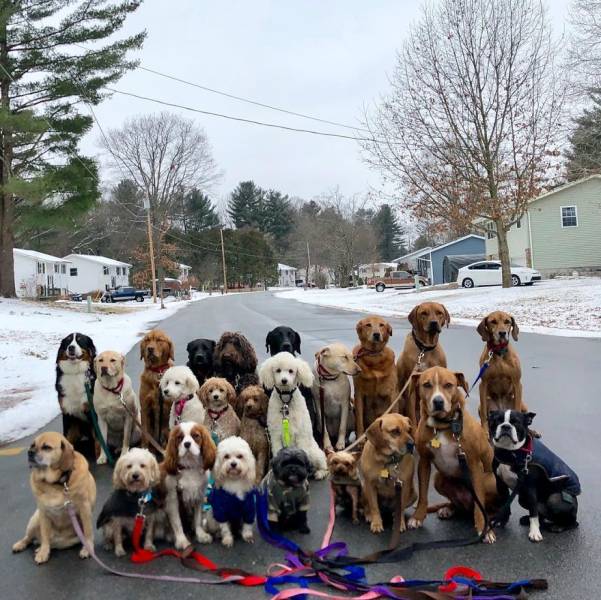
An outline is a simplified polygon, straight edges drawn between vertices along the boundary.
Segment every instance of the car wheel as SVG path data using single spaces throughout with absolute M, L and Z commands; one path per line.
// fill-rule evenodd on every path
M 377 284 L 376 284 L 375 288 L 377 292 L 382 292 L 384 291 L 386 286 L 385 285 L 384 283 L 379 283 Z
M 519 277 L 516 275 L 512 275 L 511 278 L 511 282 L 513 287 L 515 287 L 519 286 L 521 282 Z
M 137 302 L 143 302 L 144 300 L 143 296 L 137 296 L 136 299 Z
M 469 289 L 474 287 L 474 283 L 472 279 L 470 278 L 465 278 L 462 283 L 462 286 L 465 288 Z

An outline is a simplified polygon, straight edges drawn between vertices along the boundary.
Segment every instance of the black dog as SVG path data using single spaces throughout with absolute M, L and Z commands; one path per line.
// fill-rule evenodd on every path
M 216 345 L 215 341 L 201 338 L 193 340 L 188 343 L 186 348 L 188 355 L 188 359 L 187 366 L 192 370 L 198 381 L 199 385 L 202 386 L 206 379 L 212 377 L 214 373 L 213 364 L 213 355 Z
M 288 447 L 281 449 L 273 459 L 271 469 L 263 480 L 262 487 L 268 498 L 268 520 L 271 526 L 279 530 L 296 530 L 304 534 L 311 533 L 307 523 L 307 515 L 310 505 L 309 483 L 308 479 L 312 470 L 312 466 L 305 451 L 298 448 Z
M 577 497 L 581 492 L 580 482 L 575 472 L 531 433 L 529 429 L 535 414 L 507 410 L 505 411 L 492 411 L 489 416 L 489 427 L 494 447 L 494 456 L 493 467 L 497 480 L 497 486 L 503 507 L 494 520 L 494 524 L 502 526 L 508 521 L 510 514 L 510 489 L 516 494 L 520 505 L 528 511 L 528 516 L 519 520 L 522 525 L 530 524 L 528 538 L 533 542 L 539 542 L 543 539 L 540 529 L 541 524 L 550 531 L 563 531 L 577 526 Z

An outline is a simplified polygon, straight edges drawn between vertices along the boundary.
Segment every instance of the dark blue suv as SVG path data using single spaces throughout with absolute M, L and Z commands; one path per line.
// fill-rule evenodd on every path
M 101 299 L 101 302 L 113 302 L 135 300 L 138 302 L 144 302 L 145 291 L 138 290 L 133 287 L 128 287 L 120 286 L 113 290 L 109 290 L 104 293 Z

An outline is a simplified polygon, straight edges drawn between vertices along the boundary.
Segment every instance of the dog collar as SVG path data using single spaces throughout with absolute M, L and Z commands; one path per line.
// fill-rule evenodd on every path
M 411 333 L 414 342 L 420 351 L 420 352 L 424 353 L 427 352 L 432 351 L 436 348 L 438 344 L 437 343 L 433 345 L 428 345 L 424 343 L 420 340 L 417 337 L 414 330 L 412 330 Z
M 155 373 L 161 374 L 162 375 L 169 367 L 169 363 L 165 363 L 165 364 L 158 366 L 148 366 L 149 370 Z
M 494 354 L 502 357 L 508 352 L 508 348 L 509 340 L 498 344 L 492 344 L 491 342 L 487 342 L 487 346 L 488 350 Z
M 185 396 L 184 396 L 177 400 L 174 404 L 174 409 L 175 415 L 180 418 L 186 403 L 194 396 L 194 394 L 190 394 Z
M 357 352 L 353 353 L 353 358 L 355 361 L 364 356 L 375 356 L 381 353 L 383 351 L 381 350 L 371 350 L 367 348 L 361 347 Z
M 437 430 L 450 429 L 454 437 L 458 437 L 461 436 L 463 429 L 463 413 L 458 409 L 450 419 L 437 419 L 432 417 L 428 417 L 427 424 L 433 431 L 436 436 Z
M 316 365 L 316 369 L 318 376 L 320 380 L 328 380 L 326 381 L 336 380 L 340 375 L 340 373 L 334 374 L 328 371 L 321 363 L 317 358 Z
M 283 391 L 276 387 L 274 389 L 276 390 L 280 398 L 284 404 L 288 405 L 292 400 L 293 395 L 294 393 L 298 388 L 296 387 L 289 391 Z M 285 397 L 288 397 L 288 400 L 285 400 Z
M 102 388 L 116 395 L 119 395 L 122 391 L 124 384 L 124 378 L 122 377 L 114 388 L 109 388 L 101 384 Z
M 228 405 L 219 411 L 215 411 L 211 409 L 208 409 L 209 416 L 211 417 L 213 421 L 217 421 L 228 409 L 230 405 Z

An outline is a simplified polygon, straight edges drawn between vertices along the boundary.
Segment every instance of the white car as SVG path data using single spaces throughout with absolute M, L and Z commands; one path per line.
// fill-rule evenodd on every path
M 457 283 L 465 288 L 472 288 L 476 286 L 498 285 L 502 285 L 502 274 L 501 263 L 498 261 L 479 261 L 466 266 L 458 270 Z M 536 270 L 526 267 L 511 265 L 511 280 L 513 286 L 526 285 L 533 285 L 534 281 L 541 281 L 541 274 Z

